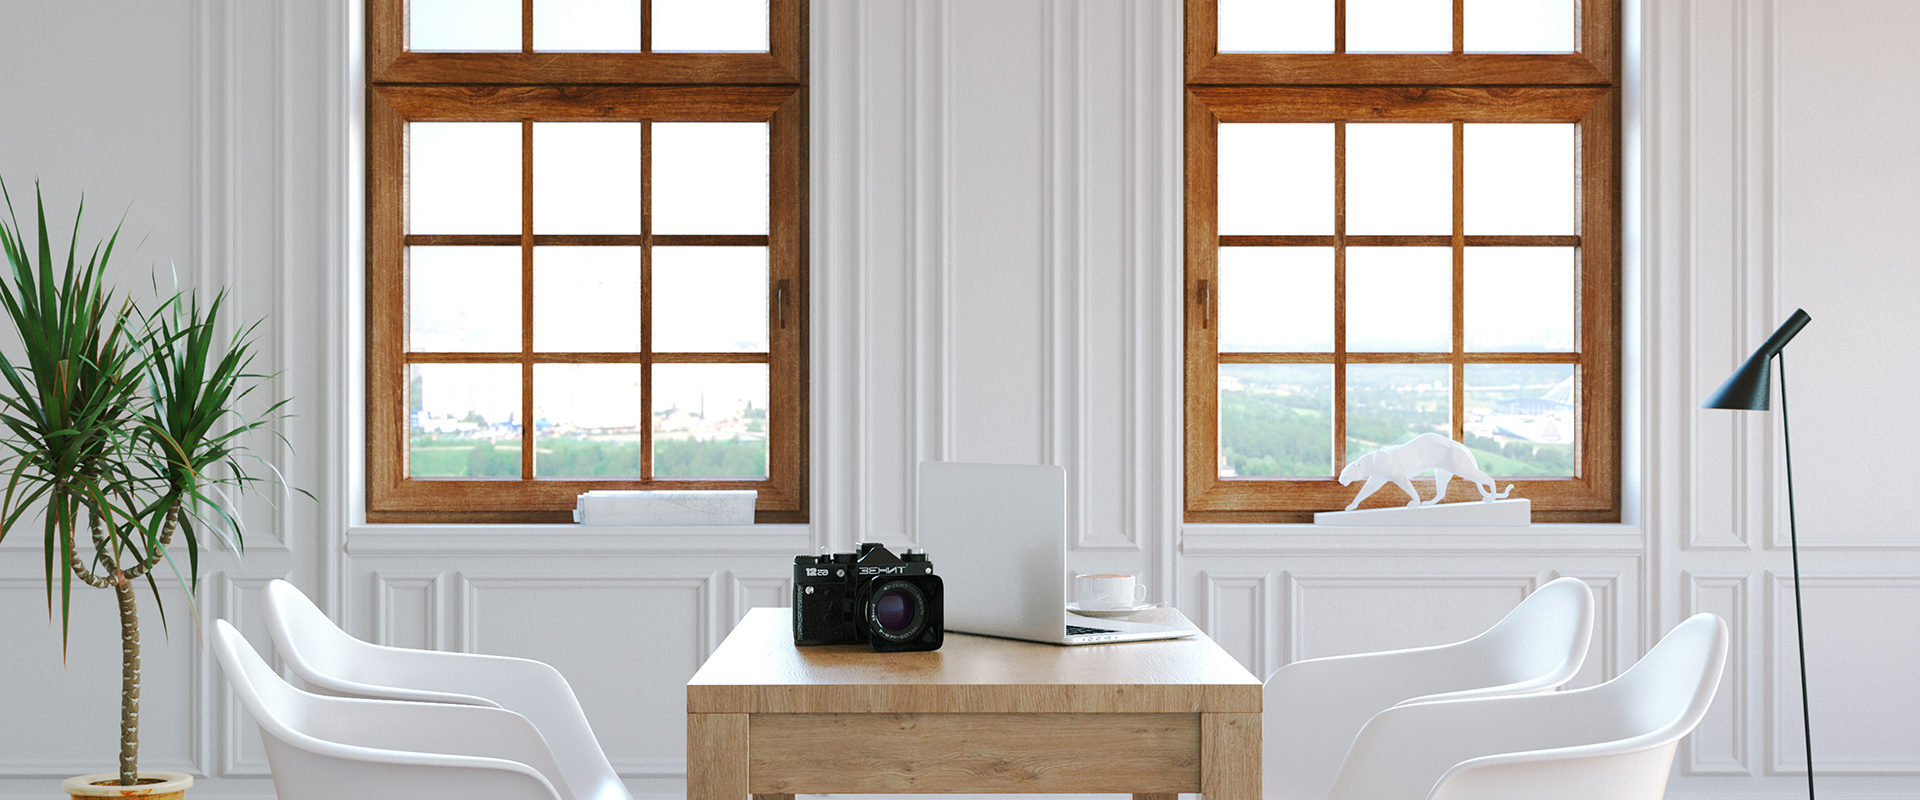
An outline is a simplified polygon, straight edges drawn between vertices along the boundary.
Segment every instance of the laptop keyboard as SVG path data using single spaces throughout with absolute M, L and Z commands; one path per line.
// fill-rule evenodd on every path
M 1071 625 L 1066 625 L 1066 631 L 1068 635 L 1102 634 L 1103 633 L 1117 633 L 1117 630 Z

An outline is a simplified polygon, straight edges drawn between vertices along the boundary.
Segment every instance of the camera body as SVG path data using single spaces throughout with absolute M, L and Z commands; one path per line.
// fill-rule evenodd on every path
M 795 645 L 870 643 L 875 651 L 929 651 L 938 649 L 944 640 L 942 579 L 933 573 L 933 565 L 924 552 L 912 548 L 897 556 L 878 543 L 861 543 L 853 553 L 796 556 L 794 563 L 792 618 Z

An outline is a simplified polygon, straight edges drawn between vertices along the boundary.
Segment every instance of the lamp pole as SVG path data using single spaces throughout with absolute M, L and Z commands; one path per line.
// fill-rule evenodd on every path
M 1773 356 L 1778 360 L 1780 372 L 1783 440 L 1785 451 L 1789 514 L 1790 548 L 1792 563 L 1795 604 L 1795 615 L 1803 714 L 1803 737 L 1805 748 L 1809 800 L 1815 800 L 1810 724 L 1810 705 L 1808 697 L 1804 630 L 1797 547 L 1797 529 L 1794 501 L 1791 455 L 1791 445 L 1784 355 L 1783 351 Z

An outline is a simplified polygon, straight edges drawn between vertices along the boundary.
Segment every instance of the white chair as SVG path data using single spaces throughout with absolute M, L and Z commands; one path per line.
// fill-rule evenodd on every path
M 322 691 L 355 697 L 498 707 L 525 716 L 545 739 L 559 765 L 565 793 L 578 800 L 630 800 L 630 796 L 595 738 L 580 703 L 563 676 L 548 664 L 530 659 L 379 646 L 356 639 L 339 628 L 291 583 L 274 579 L 266 588 L 268 625 L 279 653 L 301 678 Z
M 261 731 L 277 795 L 282 800 L 417 800 L 430 797 L 458 797 L 464 800 L 571 800 L 553 784 L 558 769 L 538 731 L 522 716 L 498 708 L 329 697 L 311 694 L 287 684 L 226 620 L 215 620 L 212 645 L 231 689 Z
M 1441 646 L 1303 660 L 1276 670 L 1265 683 L 1263 707 L 1264 797 L 1268 800 L 1325 800 L 1351 743 L 1368 719 L 1395 704 L 1446 697 L 1472 697 L 1550 691 L 1571 679 L 1585 660 L 1593 622 L 1592 590 L 1575 578 L 1559 578 L 1537 589 L 1490 629 L 1470 639 Z
M 1713 698 L 1724 667 L 1729 637 L 1724 622 L 1704 612 L 1682 622 L 1628 671 L 1605 684 L 1576 690 L 1520 696 L 1465 699 L 1401 705 L 1373 717 L 1356 739 L 1333 789 L 1332 800 L 1510 800 L 1549 797 L 1559 800 L 1658 800 L 1664 793 L 1676 744 L 1700 722 Z

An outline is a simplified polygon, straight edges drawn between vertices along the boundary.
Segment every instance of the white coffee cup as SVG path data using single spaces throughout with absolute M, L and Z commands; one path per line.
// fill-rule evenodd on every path
M 1075 575 L 1077 603 L 1081 608 L 1096 610 L 1130 608 L 1143 602 L 1146 594 L 1146 587 L 1137 583 L 1136 577 L 1130 574 L 1112 573 L 1088 573 Z

